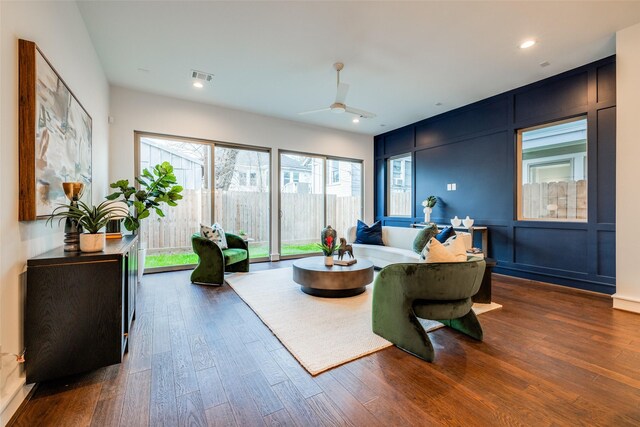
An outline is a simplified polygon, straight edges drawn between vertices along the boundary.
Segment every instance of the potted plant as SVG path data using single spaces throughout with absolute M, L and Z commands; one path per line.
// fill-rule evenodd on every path
M 128 180 L 120 180 L 110 184 L 111 188 L 119 190 L 106 197 L 109 200 L 116 200 L 122 197 L 127 204 L 134 207 L 135 211 L 133 215 L 127 215 L 124 221 L 125 228 L 130 231 L 136 231 L 140 226 L 140 220 L 148 217 L 153 209 L 159 217 L 164 217 L 164 213 L 160 207 L 164 203 L 170 206 L 177 206 L 177 201 L 184 197 L 180 194 L 184 188 L 177 184 L 176 178 L 173 172 L 173 167 L 168 161 L 157 165 L 150 171 L 146 167 L 141 175 L 135 178 L 141 189 L 131 186 Z
M 59 218 L 59 224 L 62 220 L 71 219 L 81 226 L 85 233 L 80 233 L 80 250 L 83 252 L 98 252 L 104 250 L 105 240 L 105 234 L 100 232 L 110 219 L 117 216 L 125 216 L 129 214 L 128 210 L 121 205 L 108 201 L 104 201 L 96 206 L 90 205 L 78 200 L 77 205 L 71 205 L 61 204 L 57 206 L 47 220 L 47 224 L 52 223 L 55 218 Z
M 136 177 L 135 181 L 139 184 L 139 190 L 132 186 L 127 179 L 120 180 L 110 184 L 111 188 L 119 190 L 107 196 L 107 200 L 116 200 L 121 198 L 127 205 L 135 208 L 133 213 L 126 216 L 124 220 L 125 229 L 134 232 L 139 229 L 141 220 L 150 216 L 152 208 L 160 218 L 165 216 L 161 208 L 163 203 L 169 206 L 177 206 L 177 201 L 184 197 L 180 194 L 184 188 L 178 184 L 172 166 L 168 161 L 154 166 L 151 170 L 145 168 L 140 176 Z M 146 254 L 146 248 L 141 241 L 139 252 L 138 263 L 138 272 L 140 280 L 143 274 Z
M 328 234 L 321 243 L 318 244 L 322 251 L 324 255 L 325 259 L 325 266 L 333 266 L 334 262 L 333 255 L 339 246 L 337 241 L 332 234 Z
M 427 224 L 431 223 L 430 222 L 430 216 L 432 212 L 432 208 L 436 205 L 437 201 L 437 197 L 432 195 L 426 198 L 422 203 L 423 208 L 424 207 L 423 211 L 425 216 L 423 221 Z

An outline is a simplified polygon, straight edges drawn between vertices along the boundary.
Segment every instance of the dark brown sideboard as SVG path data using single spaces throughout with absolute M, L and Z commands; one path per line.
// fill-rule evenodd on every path
M 138 236 L 125 236 L 121 239 L 107 241 L 104 251 L 97 253 L 66 253 L 60 247 L 28 260 L 25 320 L 25 359 L 27 383 L 40 382 L 88 371 L 120 362 L 127 347 L 127 338 L 135 313 L 138 259 Z

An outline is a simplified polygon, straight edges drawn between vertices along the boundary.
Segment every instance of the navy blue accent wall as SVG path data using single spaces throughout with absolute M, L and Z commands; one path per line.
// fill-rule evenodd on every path
M 447 224 L 453 216 L 472 216 L 477 224 L 489 226 L 489 255 L 499 262 L 494 272 L 612 294 L 615 290 L 615 141 L 616 137 L 615 60 L 613 56 L 567 72 L 404 127 L 375 137 L 375 217 L 386 225 L 406 226 L 423 220 L 421 201 L 432 194 L 440 198 L 432 214 L 432 220 Z M 520 129 L 574 117 L 586 114 L 588 125 L 588 223 L 566 222 L 518 221 L 516 211 L 516 132 Z M 414 162 L 413 211 L 411 219 L 386 216 L 386 161 L 390 156 L 411 152 Z M 446 183 L 456 183 L 458 191 L 446 191 Z

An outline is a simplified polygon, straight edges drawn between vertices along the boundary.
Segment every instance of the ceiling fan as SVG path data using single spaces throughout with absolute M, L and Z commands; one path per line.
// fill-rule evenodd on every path
M 349 88 L 348 84 L 340 82 L 340 72 L 344 67 L 343 63 L 338 62 L 333 65 L 337 73 L 337 91 L 334 103 L 329 106 L 330 107 L 316 110 L 301 112 L 297 114 L 303 115 L 321 112 L 330 111 L 338 114 L 346 112 L 356 115 L 362 118 L 372 118 L 376 116 L 375 114 L 367 111 L 351 107 L 346 105 L 345 101 Z

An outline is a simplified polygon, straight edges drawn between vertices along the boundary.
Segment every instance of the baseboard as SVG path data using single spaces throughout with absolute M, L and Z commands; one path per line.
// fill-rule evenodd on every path
M 625 296 L 618 293 L 612 295 L 613 301 L 613 308 L 616 309 L 632 312 L 640 314 L 640 298 Z
M 26 385 L 25 377 L 17 377 L 9 384 L 7 384 L 0 400 L 0 425 L 6 426 L 20 407 L 25 399 L 26 399 L 34 386 L 34 384 Z

